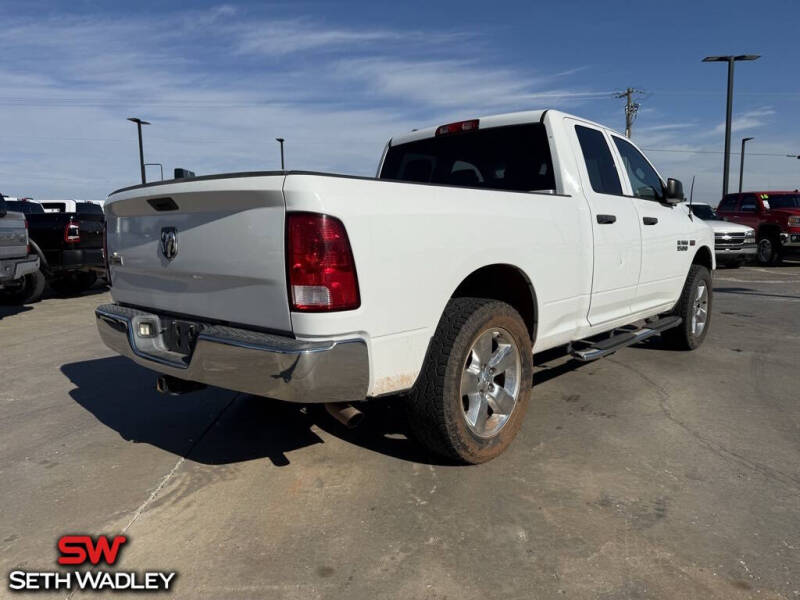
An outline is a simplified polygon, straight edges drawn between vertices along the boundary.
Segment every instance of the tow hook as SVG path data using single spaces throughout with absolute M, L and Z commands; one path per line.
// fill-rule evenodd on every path
M 163 394 L 174 395 L 179 395 L 203 389 L 207 387 L 205 384 L 184 380 L 168 375 L 162 375 L 157 377 L 156 382 L 156 387 L 157 391 Z
M 357 409 L 351 404 L 347 402 L 341 402 L 337 403 L 326 403 L 325 408 L 328 413 L 348 429 L 354 429 L 362 423 L 365 417 L 364 413 Z

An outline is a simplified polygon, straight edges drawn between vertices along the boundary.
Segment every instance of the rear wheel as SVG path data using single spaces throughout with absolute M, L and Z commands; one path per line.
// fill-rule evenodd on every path
M 38 270 L 25 276 L 20 281 L 13 285 L 5 288 L 2 294 L 2 299 L 11 304 L 28 304 L 38 301 L 41 297 L 44 291 L 46 284 L 46 278 L 42 272 Z
M 693 350 L 701 345 L 708 331 L 710 324 L 713 295 L 711 276 L 709 271 L 704 265 L 692 264 L 680 298 L 672 314 L 682 317 L 682 323 L 678 326 L 664 331 L 661 336 L 667 346 L 678 350 Z
M 422 372 L 408 402 L 409 423 L 412 435 L 431 451 L 460 462 L 481 463 L 496 457 L 508 447 L 520 428 L 526 411 L 532 378 L 532 354 L 531 341 L 526 325 L 516 310 L 506 303 L 481 298 L 455 298 L 449 302 L 434 337 Z

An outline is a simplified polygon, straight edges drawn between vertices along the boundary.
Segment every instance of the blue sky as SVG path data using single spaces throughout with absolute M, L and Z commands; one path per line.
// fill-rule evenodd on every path
M 51 2 L 0 0 L 0 192 L 41 198 L 102 198 L 113 189 L 138 182 L 138 154 L 134 126 L 124 119 L 135 114 L 154 123 L 145 129 L 145 159 L 163 163 L 167 172 L 178 166 L 205 173 L 276 168 L 280 164 L 275 136 L 286 137 L 287 167 L 372 175 L 386 138 L 400 132 L 462 118 L 533 108 L 557 108 L 624 129 L 623 103 L 612 94 L 629 86 L 645 90 L 633 135 L 665 176 L 677 176 L 688 186 L 696 175 L 695 200 L 716 203 L 720 195 L 726 70 L 723 64 L 702 64 L 703 55 L 761 53 L 760 61 L 737 64 L 733 148 L 738 151 L 741 136 L 755 136 L 749 144 L 744 187 L 780 189 L 800 188 L 800 161 L 782 155 L 800 153 L 799 4 L 796 0 L 632 2 L 363 2 L 193 3 L 190 8 L 170 1 L 132 3 L 92 1 Z M 738 155 L 731 157 L 731 188 L 738 186 Z

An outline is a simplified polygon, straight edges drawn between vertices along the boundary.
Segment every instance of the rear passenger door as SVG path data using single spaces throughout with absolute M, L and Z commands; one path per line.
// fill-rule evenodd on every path
M 610 146 L 610 140 L 603 130 L 582 122 L 568 119 L 583 190 L 590 208 L 594 247 L 593 281 L 588 319 L 591 325 L 595 325 L 624 317 L 631 313 L 631 303 L 635 296 L 640 271 L 641 243 L 638 215 L 631 199 L 624 195 L 617 167 Z
M 687 240 L 686 232 L 690 223 L 686 204 L 667 204 L 665 200 L 664 185 L 659 175 L 643 154 L 629 141 L 612 133 L 612 139 L 624 170 L 623 185 L 626 194 L 631 195 L 638 214 L 638 224 L 641 229 L 642 247 L 641 269 L 636 296 L 632 308 L 633 313 L 675 303 L 682 289 L 689 264 L 696 248 L 688 247 L 687 251 L 678 251 L 678 240 Z

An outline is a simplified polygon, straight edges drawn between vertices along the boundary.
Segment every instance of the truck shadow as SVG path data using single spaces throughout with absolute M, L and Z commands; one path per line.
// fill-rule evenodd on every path
M 222 465 L 267 458 L 276 466 L 290 465 L 289 453 L 325 441 L 312 430 L 312 425 L 331 435 L 369 450 L 404 460 L 428 464 L 451 464 L 428 454 L 406 436 L 401 397 L 364 404 L 365 425 L 350 431 L 329 416 L 322 406 L 294 404 L 212 388 L 180 396 L 165 396 L 155 391 L 155 374 L 119 356 L 65 364 L 60 370 L 76 386 L 69 393 L 72 399 L 127 441 L 152 445 L 179 456 L 207 465 Z
M 0 321 L 1 319 L 32 310 L 34 308 L 29 305 L 21 305 L 3 304 L 1 299 L 0 302 Z
M 179 456 L 207 465 L 224 465 L 267 458 L 275 466 L 290 466 L 289 454 L 295 451 L 325 441 L 314 429 L 370 451 L 409 462 L 446 466 L 456 463 L 429 453 L 409 436 L 404 408 L 405 396 L 397 395 L 357 404 L 365 414 L 364 424 L 355 429 L 347 429 L 327 414 L 322 405 L 301 405 L 211 388 L 180 396 L 165 396 L 155 391 L 155 373 L 119 356 L 64 364 L 60 370 L 76 386 L 69 393 L 72 399 L 127 441 L 152 445 Z M 536 370 L 533 381 L 539 384 L 581 367 L 584 363 L 572 360 L 561 362 L 564 352 L 556 350 L 535 356 Z

